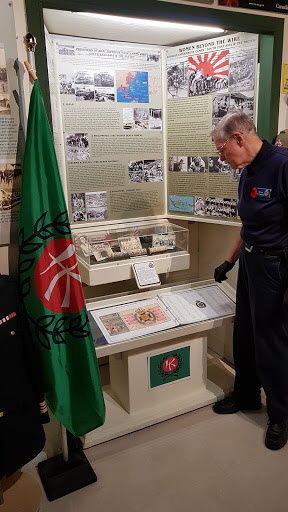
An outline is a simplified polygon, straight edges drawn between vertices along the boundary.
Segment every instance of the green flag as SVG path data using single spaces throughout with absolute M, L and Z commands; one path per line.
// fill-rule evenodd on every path
M 30 103 L 27 134 L 23 166 L 22 192 L 20 214 L 19 249 L 19 270 L 21 291 L 33 338 L 39 353 L 45 394 L 50 408 L 60 422 L 74 435 L 81 436 L 104 423 L 105 409 L 97 361 L 85 305 L 84 297 L 70 227 L 52 136 L 37 80 L 33 88 Z

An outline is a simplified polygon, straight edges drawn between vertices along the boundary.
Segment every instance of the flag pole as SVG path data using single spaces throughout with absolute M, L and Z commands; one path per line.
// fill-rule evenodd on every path
M 49 501 L 52 501 L 93 483 L 97 482 L 97 477 L 92 467 L 81 449 L 74 450 L 69 453 L 68 449 L 67 434 L 67 430 L 60 421 L 61 437 L 61 445 L 62 453 L 49 459 L 43 461 L 38 464 L 38 470 L 41 481 Z M 28 61 L 23 62 L 31 78 L 35 82 L 37 78 L 35 67 L 35 54 L 36 39 L 30 32 L 23 38 L 26 45 Z M 0 506 L 1 504 L 1 491 L 0 493 Z

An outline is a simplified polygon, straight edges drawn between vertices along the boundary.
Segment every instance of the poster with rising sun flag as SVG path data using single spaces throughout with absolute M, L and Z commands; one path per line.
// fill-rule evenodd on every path
M 23 171 L 19 234 L 19 270 L 20 288 L 33 340 L 36 344 L 45 395 L 50 408 L 60 422 L 74 435 L 80 436 L 104 424 L 105 409 L 97 361 L 85 305 L 84 297 L 75 252 L 53 141 L 38 82 L 36 81 L 31 95 L 25 151 L 23 165 Z
M 219 91 L 224 92 L 228 91 L 229 59 L 229 50 L 224 50 L 220 51 L 217 51 L 195 55 L 188 58 L 189 88 L 189 96 L 196 96 L 204 94 L 208 94 Z

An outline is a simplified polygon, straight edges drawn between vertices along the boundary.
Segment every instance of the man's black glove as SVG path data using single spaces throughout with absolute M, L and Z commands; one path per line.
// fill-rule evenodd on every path
M 226 260 L 220 266 L 216 267 L 214 273 L 214 277 L 215 281 L 220 283 L 225 280 L 227 279 L 227 277 L 226 273 L 232 269 L 234 265 L 234 263 L 231 263 Z

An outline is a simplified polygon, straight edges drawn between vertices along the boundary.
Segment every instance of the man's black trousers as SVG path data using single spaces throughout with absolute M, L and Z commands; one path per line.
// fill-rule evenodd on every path
M 270 421 L 276 423 L 288 418 L 288 307 L 285 301 L 285 294 L 288 284 L 288 266 L 283 253 L 279 256 L 267 254 L 255 251 L 249 252 L 242 246 L 239 260 L 239 264 L 233 346 L 236 375 L 234 389 L 237 398 L 245 404 L 252 402 L 260 396 L 260 387 L 263 386 L 267 400 L 267 410 Z

